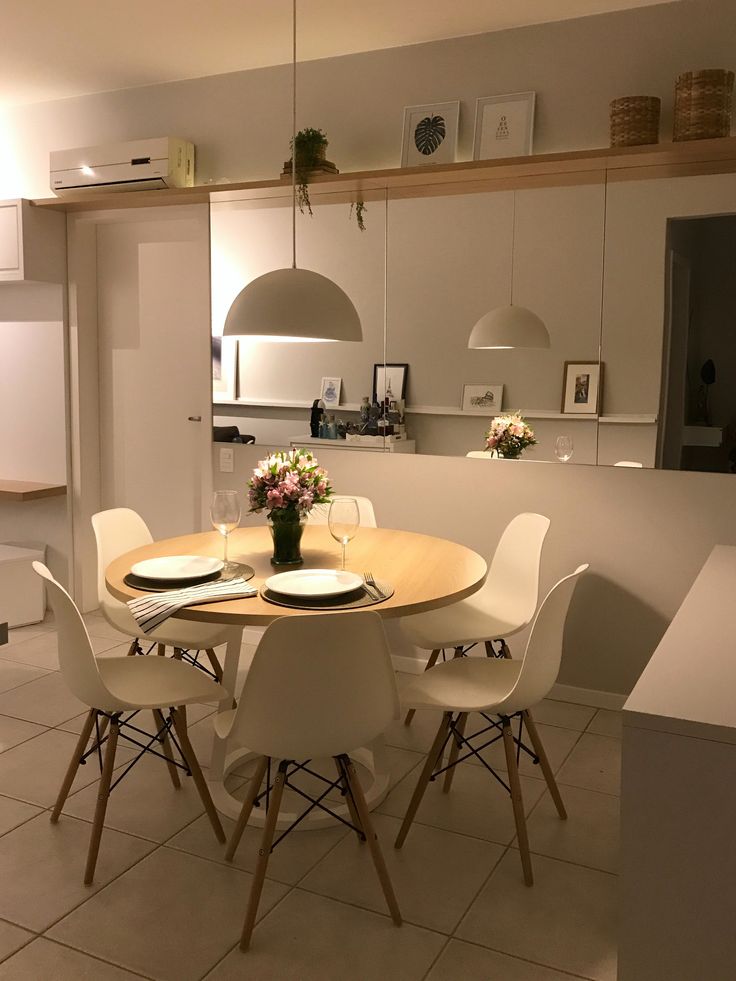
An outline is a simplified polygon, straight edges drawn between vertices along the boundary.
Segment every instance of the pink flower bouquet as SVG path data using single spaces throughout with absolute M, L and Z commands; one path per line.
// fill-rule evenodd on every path
M 487 449 L 495 451 L 499 457 L 515 459 L 519 457 L 523 450 L 537 443 L 534 432 L 526 423 L 519 412 L 496 417 L 492 420 L 490 428 L 485 435 Z
M 248 484 L 250 512 L 260 512 L 265 509 L 271 517 L 286 518 L 288 513 L 297 517 L 305 516 L 315 505 L 328 502 L 333 491 L 326 472 L 310 451 L 294 449 L 287 452 L 281 451 L 273 453 L 266 459 L 260 462 Z

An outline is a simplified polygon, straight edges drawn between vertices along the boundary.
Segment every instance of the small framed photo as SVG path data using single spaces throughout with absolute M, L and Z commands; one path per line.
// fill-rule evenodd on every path
M 238 337 L 230 337 L 212 336 L 212 378 L 213 402 L 233 401 L 237 398 L 236 389 L 238 354 Z
M 391 364 L 375 363 L 373 373 L 373 382 L 372 401 L 381 404 L 388 397 L 390 401 L 406 400 L 406 394 L 408 367 L 408 363 L 400 364 Z
M 569 414 L 597 414 L 601 403 L 603 364 L 598 362 L 572 362 L 566 361 L 564 365 L 562 401 L 562 412 Z
M 471 414 L 487 415 L 501 410 L 503 398 L 503 385 L 487 385 L 465 384 L 463 388 L 461 407 L 464 412 Z
M 413 106 L 404 108 L 401 166 L 408 167 L 455 162 L 457 143 L 459 112 L 459 101 Z
M 340 402 L 341 385 L 342 379 L 339 377 L 322 377 L 321 390 L 320 398 L 324 402 L 325 408 L 337 407 Z
M 535 91 L 477 98 L 473 155 L 474 160 L 531 155 L 533 132 L 535 101 Z

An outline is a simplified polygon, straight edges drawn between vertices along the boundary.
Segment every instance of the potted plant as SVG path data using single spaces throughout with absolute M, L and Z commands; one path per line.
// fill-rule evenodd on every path
M 527 424 L 519 412 L 496 417 L 492 420 L 491 425 L 485 436 L 487 449 L 491 450 L 496 456 L 506 459 L 517 459 L 527 447 L 536 445 L 537 441 L 534 432 Z
M 292 159 L 285 165 L 285 173 L 289 175 L 296 159 L 296 180 L 297 202 L 302 213 L 306 210 L 312 215 L 311 203 L 309 197 L 308 182 L 311 175 L 315 170 L 328 170 L 335 172 L 334 164 L 328 167 L 326 159 L 326 152 L 329 140 L 321 129 L 306 128 L 299 131 L 291 142 Z

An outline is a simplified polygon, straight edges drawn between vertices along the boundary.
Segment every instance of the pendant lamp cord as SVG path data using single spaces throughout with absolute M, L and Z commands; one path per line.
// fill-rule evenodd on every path
M 296 125 L 297 114 L 296 91 L 297 47 L 296 0 L 292 0 L 292 24 L 293 28 L 292 49 L 292 268 L 296 269 L 297 265 L 296 260 Z
M 514 188 L 512 202 L 512 231 L 511 254 L 510 296 L 509 306 L 513 306 L 514 290 L 514 267 L 515 245 L 516 223 L 516 190 Z

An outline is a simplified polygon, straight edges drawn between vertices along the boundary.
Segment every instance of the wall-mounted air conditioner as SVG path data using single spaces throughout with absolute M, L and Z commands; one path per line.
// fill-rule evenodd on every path
M 194 144 L 171 136 L 151 139 L 117 143 L 94 147 L 55 151 L 50 152 L 50 187 L 58 195 L 90 190 L 120 191 L 193 186 L 194 180 Z

